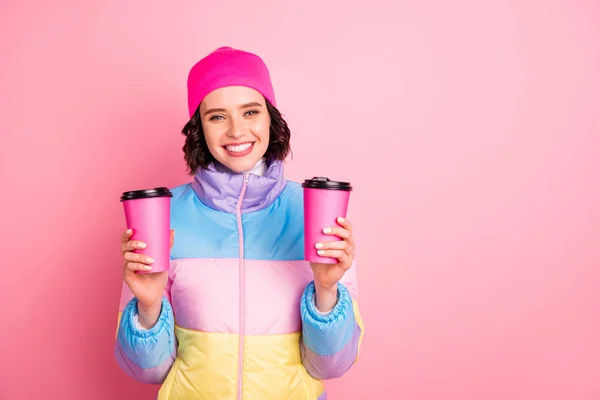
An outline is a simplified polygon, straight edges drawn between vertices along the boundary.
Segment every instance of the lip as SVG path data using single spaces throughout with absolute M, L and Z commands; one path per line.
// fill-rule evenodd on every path
M 255 142 L 237 142 L 235 143 L 229 143 L 227 144 L 222 146 L 222 147 L 229 156 L 234 157 L 242 157 L 247 155 L 252 152 L 253 148 L 254 148 Z M 232 152 L 227 149 L 227 146 L 236 146 L 243 145 L 245 144 L 251 144 L 251 146 L 247 149 L 241 152 Z
M 247 144 L 251 144 L 255 143 L 251 141 L 248 141 L 244 142 L 236 142 L 228 143 L 222 146 L 223 147 L 225 148 L 227 146 L 237 146 Z

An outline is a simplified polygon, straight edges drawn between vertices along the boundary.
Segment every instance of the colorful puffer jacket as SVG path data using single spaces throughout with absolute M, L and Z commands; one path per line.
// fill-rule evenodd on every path
M 154 327 L 145 331 L 137 322 L 137 304 L 128 287 L 124 285 L 121 300 L 115 354 L 121 368 L 134 379 L 147 383 L 162 384 L 157 400 L 203 399 L 214 400 L 321 400 L 326 398 L 323 380 L 342 376 L 357 360 L 363 329 L 357 305 L 356 269 L 354 265 L 346 273 L 338 286 L 338 302 L 330 313 L 319 313 L 315 306 L 313 275 L 303 251 L 303 199 L 301 185 L 284 179 L 282 162 L 273 162 L 262 176 L 251 174 L 233 174 L 214 167 L 199 170 L 192 182 L 173 189 L 171 224 L 176 233 L 171 256 L 171 269 L 159 319 Z

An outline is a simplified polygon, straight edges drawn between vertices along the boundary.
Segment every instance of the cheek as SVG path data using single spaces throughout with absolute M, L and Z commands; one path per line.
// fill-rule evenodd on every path
M 207 127 L 203 126 L 204 136 L 208 147 L 211 148 L 220 147 L 219 144 L 219 137 L 218 130 L 213 127 Z
M 269 137 L 270 125 L 270 121 L 268 120 L 264 120 L 260 121 L 257 121 L 257 122 L 254 128 L 255 135 L 259 137 L 262 141 L 268 141 Z

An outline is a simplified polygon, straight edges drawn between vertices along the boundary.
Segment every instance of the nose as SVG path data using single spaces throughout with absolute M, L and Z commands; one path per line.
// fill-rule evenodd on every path
M 233 139 L 241 138 L 244 134 L 244 130 L 243 123 L 236 118 L 232 118 L 230 126 L 229 129 L 227 133 L 227 136 Z

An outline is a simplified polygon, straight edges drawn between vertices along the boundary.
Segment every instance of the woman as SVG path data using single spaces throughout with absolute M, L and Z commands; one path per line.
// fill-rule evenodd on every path
M 268 68 L 257 55 L 223 46 L 213 52 L 193 66 L 188 77 L 188 104 L 191 119 L 183 129 L 186 139 L 183 149 L 193 182 L 172 189 L 171 267 L 169 272 L 135 274 L 139 270 L 151 271 L 153 260 L 132 250 L 145 248 L 144 243 L 130 239 L 132 232 L 128 230 L 122 236 L 124 282 L 115 355 L 122 369 L 139 382 L 162 384 L 157 399 L 274 399 L 325 399 L 323 380 L 342 376 L 356 361 L 363 329 L 356 301 L 357 294 L 352 227 L 349 221 L 340 218 L 337 226 L 324 227 L 324 232 L 342 239 L 316 245 L 320 254 L 338 259 L 337 265 L 304 262 L 303 243 L 303 199 L 301 185 L 284 179 L 283 162 L 289 152 L 290 131 L 277 108 Z

